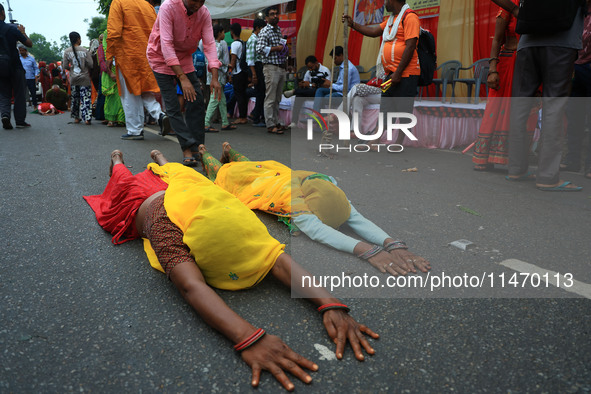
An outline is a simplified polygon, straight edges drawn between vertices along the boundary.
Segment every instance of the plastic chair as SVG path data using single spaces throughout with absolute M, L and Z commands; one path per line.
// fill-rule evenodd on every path
M 369 74 L 369 78 L 362 78 L 361 81 L 363 83 L 367 83 L 368 81 L 376 76 L 376 66 L 373 66 L 369 69 L 364 71 L 364 74 Z
M 471 103 L 472 93 L 472 87 L 475 86 L 475 103 L 479 103 L 480 87 L 483 83 L 485 85 L 487 96 L 488 92 L 487 80 L 489 68 L 489 58 L 485 58 L 479 60 L 475 62 L 471 65 L 464 68 L 460 68 L 460 70 L 473 70 L 474 78 L 460 78 L 456 79 L 456 82 L 463 83 L 467 85 L 468 91 L 468 102 Z
M 452 84 L 452 96 L 451 100 L 453 101 L 455 94 L 455 82 L 459 75 L 459 71 L 461 67 L 461 62 L 456 60 L 453 60 L 442 63 L 436 70 L 441 70 L 441 78 L 434 78 L 433 82 L 436 86 L 436 98 L 439 94 L 439 86 L 442 85 L 442 102 L 445 102 L 446 99 L 447 85 Z

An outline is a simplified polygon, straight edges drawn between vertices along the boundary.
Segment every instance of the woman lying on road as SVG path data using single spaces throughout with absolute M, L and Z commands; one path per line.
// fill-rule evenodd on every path
M 230 143 L 224 142 L 222 158 L 218 161 L 201 145 L 199 150 L 203 157 L 202 161 L 206 175 L 219 186 L 234 195 L 251 209 L 258 209 L 278 216 L 289 226 L 291 231 L 301 231 L 312 239 L 348 253 L 352 253 L 367 261 L 383 273 L 387 272 L 393 275 L 405 274 L 419 270 L 426 273 L 431 267 L 428 261 L 410 252 L 404 242 L 392 238 L 376 225 L 358 213 L 342 190 L 338 188 L 335 179 L 326 175 L 309 171 L 294 171 L 277 161 L 251 161 L 230 147 Z M 356 240 L 336 230 L 343 224 L 347 224 L 359 235 L 374 244 Z
M 145 249 L 152 266 L 165 272 L 184 298 L 206 322 L 236 344 L 235 348 L 252 370 L 252 386 L 258 386 L 262 369 L 270 371 L 287 390 L 293 390 L 294 386 L 285 374 L 286 370 L 307 384 L 313 379 L 302 369 L 318 370 L 318 366 L 295 352 L 276 336 L 266 335 L 264 330 L 257 328 L 232 311 L 210 286 L 227 290 L 236 290 L 249 288 L 258 284 L 269 272 L 287 286 L 291 286 L 292 280 L 302 283 L 301 276 L 310 275 L 282 250 L 286 247 L 270 236 L 266 228 L 258 219 L 255 214 L 237 199 L 194 170 L 177 163 L 169 163 L 159 151 L 152 151 L 151 156 L 157 164 L 151 163 L 146 171 L 133 176 L 123 163 L 122 153 L 116 149 L 111 155 L 110 179 L 102 195 L 84 197 L 95 213 L 100 226 L 114 235 L 113 240 L 115 244 L 143 236 Z M 322 288 L 301 289 L 301 294 L 315 304 L 323 315 L 323 322 L 328 334 L 336 344 L 336 357 L 342 358 L 346 342 L 350 343 L 358 360 L 364 360 L 362 348 L 369 354 L 374 354 L 374 350 L 366 339 L 364 333 L 376 339 L 378 335 L 348 315 L 348 308 Z M 156 173 L 166 180 L 165 184 Z

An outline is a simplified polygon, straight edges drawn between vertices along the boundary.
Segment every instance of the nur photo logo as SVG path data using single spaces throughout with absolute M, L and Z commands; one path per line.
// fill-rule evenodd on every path
M 307 140 L 312 141 L 314 133 L 314 123 L 324 132 L 328 130 L 328 123 L 322 114 L 332 114 L 336 117 L 336 121 L 338 125 L 338 132 L 333 132 L 333 135 L 338 135 L 338 141 L 350 142 L 352 135 L 363 143 L 347 144 L 347 146 L 340 146 L 337 144 L 323 143 L 319 144 L 319 152 L 334 150 L 339 151 L 343 150 L 362 153 L 371 151 L 372 147 L 377 147 L 378 152 L 382 149 L 392 153 L 401 153 L 405 148 L 399 144 L 389 144 L 379 143 L 379 141 L 385 134 L 385 138 L 388 142 L 393 140 L 393 132 L 397 130 L 404 133 L 411 140 L 416 142 L 417 139 L 410 130 L 417 124 L 417 119 L 415 115 L 409 113 L 397 112 L 379 113 L 377 130 L 372 134 L 364 134 L 360 131 L 359 122 L 359 112 L 353 112 L 353 117 L 352 122 L 347 114 L 342 111 L 335 109 L 321 109 L 321 113 L 310 109 L 310 117 L 307 121 Z

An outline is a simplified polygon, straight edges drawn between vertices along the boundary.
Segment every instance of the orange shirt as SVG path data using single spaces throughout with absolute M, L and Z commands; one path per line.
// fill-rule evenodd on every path
M 110 60 L 114 57 L 117 68 L 123 74 L 127 88 L 131 94 L 138 96 L 145 92 L 152 92 L 156 93 L 160 91 L 153 73 L 148 63 L 146 53 L 149 37 L 157 17 L 154 7 L 145 0 L 113 0 L 110 7 L 107 26 L 107 44 L 106 59 Z M 118 83 L 120 96 L 121 94 L 121 83 Z M 119 72 L 116 76 L 119 80 Z
M 393 72 L 397 69 L 406 46 L 406 40 L 419 37 L 420 31 L 420 24 L 418 16 L 414 13 L 408 13 L 400 24 L 394 40 L 389 42 L 384 43 L 383 51 L 381 57 L 383 66 L 385 71 Z M 417 51 L 415 50 L 410 62 L 406 68 L 402 73 L 403 78 L 413 75 L 420 75 L 420 69 Z M 380 25 L 381 29 L 391 28 L 391 25 L 387 27 L 388 17 Z

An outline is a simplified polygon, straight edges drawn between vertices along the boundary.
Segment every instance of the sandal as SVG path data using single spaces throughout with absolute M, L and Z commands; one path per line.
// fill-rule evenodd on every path
M 221 128 L 221 130 L 234 130 L 238 128 L 236 126 L 232 124 L 228 124 L 228 125 Z
M 219 130 L 212 127 L 207 127 L 206 129 L 205 127 L 205 132 L 215 133 L 219 132 Z
M 270 127 L 266 130 L 268 130 L 268 133 L 275 134 L 284 134 L 284 131 L 280 129 L 276 126 L 274 127 Z
M 566 181 L 561 184 L 556 186 L 540 186 L 536 185 L 536 186 L 539 190 L 546 191 L 562 191 L 569 192 L 580 191 L 584 188 L 574 185 L 570 181 Z
M 183 158 L 182 164 L 188 167 L 196 167 L 198 164 L 197 160 L 192 156 L 188 156 Z
M 111 121 L 110 120 L 107 124 L 106 123 L 107 127 L 115 127 L 115 124 Z

